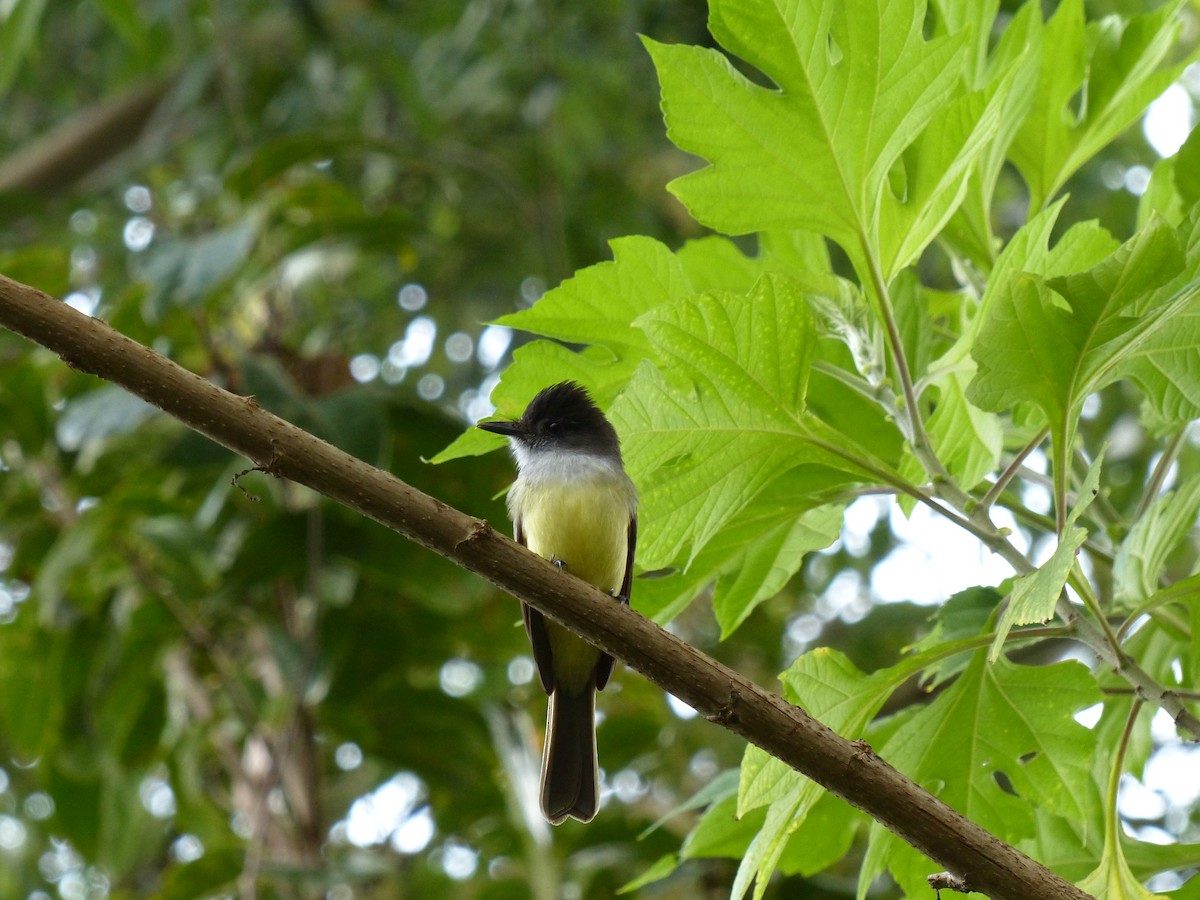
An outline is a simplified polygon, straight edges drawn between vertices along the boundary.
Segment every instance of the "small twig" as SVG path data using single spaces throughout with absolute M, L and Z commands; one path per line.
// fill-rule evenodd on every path
M 1021 469 L 1024 461 L 1045 439 L 1049 432 L 1049 428 L 1043 428 L 1015 457 L 999 476 L 980 502 L 980 507 L 984 510 L 990 509 L 1007 486 Z
M 238 488 L 249 501 L 254 503 L 261 502 L 261 497 L 249 492 L 240 484 L 240 480 L 245 476 L 254 472 L 265 472 L 266 470 L 260 466 L 255 466 L 238 471 L 231 479 L 231 485 Z
M 1174 435 L 1167 443 L 1149 478 L 1133 515 L 1133 522 L 1140 520 L 1150 506 L 1159 495 L 1171 466 L 1175 461 L 1184 444 L 1188 430 L 1186 427 Z
M 948 872 L 942 872 L 928 876 L 927 881 L 940 900 L 940 891 L 944 889 L 960 893 L 971 893 L 971 889 L 966 879 Z

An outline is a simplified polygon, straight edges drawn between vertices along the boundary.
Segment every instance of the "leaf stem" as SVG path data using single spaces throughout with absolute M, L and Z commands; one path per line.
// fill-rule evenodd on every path
M 1014 458 L 997 479 L 979 503 L 982 510 L 988 510 L 995 502 L 1021 468 L 1024 461 L 1045 439 L 1049 432 L 1049 428 L 1043 428 Z
M 1097 597 L 1077 560 L 1073 565 L 1068 577 L 1068 581 L 1083 601 L 1085 606 L 1099 625 L 1105 639 L 1116 654 L 1121 655 L 1121 645 L 1116 633 L 1112 629 Z
M 813 371 L 818 371 L 840 382 L 866 398 L 874 401 L 879 399 L 877 391 L 863 379 L 834 364 L 824 360 L 815 360 L 812 365 Z
M 1186 426 L 1175 434 L 1166 444 L 1151 474 L 1133 515 L 1133 522 L 1140 520 L 1154 500 L 1159 496 L 1170 468 L 1178 456 L 1184 444 L 1188 430 Z
M 865 232 L 860 229 L 859 239 L 874 292 L 900 383 L 906 409 L 908 440 L 924 466 L 927 458 L 936 464 L 930 475 L 945 475 L 945 470 L 933 452 L 917 404 L 917 398 L 912 377 L 895 317 L 888 289 L 876 254 Z

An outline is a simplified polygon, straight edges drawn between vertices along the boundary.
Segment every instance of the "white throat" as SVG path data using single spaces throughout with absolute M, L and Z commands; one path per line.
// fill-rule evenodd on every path
M 518 467 L 519 477 L 532 483 L 586 480 L 597 477 L 619 478 L 623 480 L 627 477 L 618 459 L 584 452 L 560 449 L 532 449 L 514 439 L 509 442 Z

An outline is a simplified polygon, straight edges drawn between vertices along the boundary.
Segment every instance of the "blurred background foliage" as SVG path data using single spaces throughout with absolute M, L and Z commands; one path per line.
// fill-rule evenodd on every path
M 640 839 L 647 827 L 740 761 L 742 745 L 626 672 L 602 695 L 601 751 L 607 802 L 595 823 L 549 830 L 533 812 L 543 706 L 514 601 L 425 551 L 299 487 L 240 472 L 247 464 L 143 404 L 3 332 L 0 358 L 0 897 L 605 898 L 678 846 L 696 814 L 684 811 Z M 577 269 L 608 257 L 607 240 L 640 232 L 677 246 L 700 232 L 662 186 L 694 165 L 664 138 L 653 71 L 636 33 L 668 42 L 708 43 L 701 0 L 575 4 L 506 0 L 413 4 L 390 0 L 100 0 L 84 3 L 9 0 L 0 4 L 0 272 L 49 292 L 444 501 L 500 525 L 510 466 L 500 455 L 433 468 L 423 463 L 490 408 L 487 397 L 515 336 L 485 322 L 525 305 Z M 868 522 L 865 539 L 813 555 L 793 583 L 721 645 L 711 615 L 694 607 L 674 627 L 690 641 L 766 685 L 804 647 L 835 645 L 867 670 L 890 662 L 926 629 L 927 609 L 908 602 L 877 603 L 871 574 L 899 541 L 885 516 Z M 1089 211 L 1123 237 L 1156 154 L 1135 129 L 1070 185 Z M 727 896 L 734 863 L 695 860 L 644 896 Z M 778 896 L 852 896 L 855 869 L 777 884 Z M 1138 485 L 1152 451 L 1135 435 L 1108 458 Z M 1099 434 L 1124 407 L 1117 397 L 1094 412 Z

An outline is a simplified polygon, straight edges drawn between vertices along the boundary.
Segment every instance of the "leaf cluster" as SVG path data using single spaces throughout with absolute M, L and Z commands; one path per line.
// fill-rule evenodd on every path
M 702 602 L 727 637 L 781 590 L 800 615 L 806 559 L 837 541 L 845 508 L 862 496 L 887 493 L 905 515 L 920 507 L 962 528 L 1012 567 L 1010 581 L 945 599 L 927 636 L 891 665 L 867 674 L 837 652 L 810 649 L 781 674 L 788 696 L 847 737 L 868 739 L 879 753 L 968 816 L 1101 897 L 1150 896 L 1143 882 L 1161 869 L 1196 864 L 1195 846 L 1179 845 L 1169 861 L 1121 834 L 1115 786 L 1123 774 L 1141 775 L 1155 705 L 1195 741 L 1200 607 L 1193 589 L 1196 474 L 1186 428 L 1199 415 L 1200 203 L 1193 184 L 1199 132 L 1155 168 L 1131 235 L 1122 242 L 1097 221 L 1072 222 L 1065 184 L 1143 113 L 1192 58 L 1179 48 L 1183 6 L 1089 22 L 1079 0 L 1066 0 L 1047 18 L 1034 2 L 1001 19 L 995 3 L 711 1 L 708 26 L 719 48 L 644 41 L 658 71 L 669 138 L 704 162 L 669 186 L 697 220 L 718 233 L 673 250 L 647 237 L 612 241 L 613 260 L 585 269 L 503 323 L 544 338 L 520 349 L 493 395 L 500 414 L 516 414 L 541 385 L 568 378 L 583 382 L 610 411 L 641 498 L 639 567 L 656 575 L 636 583 L 633 605 L 664 623 Z M 886 872 L 911 896 L 924 890 L 933 864 L 796 773 L 749 747 L 737 780 L 712 793 L 674 862 L 717 855 L 741 860 L 732 895 L 763 897 L 775 872 L 815 874 L 856 856 L 859 898 Z M 1102 461 L 1116 431 L 1095 426 L 1092 405 L 1163 448 L 1140 486 L 1126 493 Z M 934 694 L 927 703 L 880 715 L 888 699 L 914 678 Z M 441 461 L 494 447 L 488 435 L 467 433 L 440 455 Z M 1029 507 L 1026 497 L 1048 489 L 1053 516 Z M 673 871 L 666 859 L 645 880 Z

